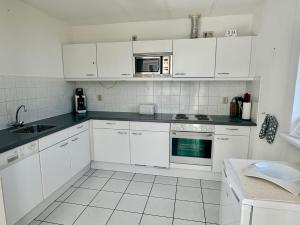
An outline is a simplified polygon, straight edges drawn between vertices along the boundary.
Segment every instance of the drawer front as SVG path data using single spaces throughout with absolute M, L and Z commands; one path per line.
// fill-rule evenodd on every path
M 93 128 L 112 129 L 129 129 L 129 121 L 122 121 L 106 120 L 93 120 Z
M 89 125 L 88 121 L 86 122 L 85 122 L 75 125 L 77 126 L 71 126 L 73 127 L 69 128 L 69 136 L 73 136 L 77 134 L 87 130 L 89 129 Z
M 132 130 L 149 131 L 154 131 L 169 132 L 170 128 L 170 124 L 168 123 L 162 123 L 144 122 L 130 122 L 130 129 Z
M 215 125 L 215 134 L 219 134 L 232 135 L 236 135 L 249 136 L 250 132 L 250 127 L 244 126 L 221 126 L 217 125 L 216 127 Z
M 70 128 L 57 132 L 47 136 L 40 139 L 39 140 L 39 151 L 41 151 L 60 142 L 69 138 L 70 136 Z

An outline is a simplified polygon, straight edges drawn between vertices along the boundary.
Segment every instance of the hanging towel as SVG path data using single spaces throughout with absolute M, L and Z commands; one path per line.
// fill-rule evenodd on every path
M 275 116 L 271 116 L 270 114 L 267 114 L 263 123 L 261 127 L 260 133 L 259 134 L 259 138 L 262 139 L 266 138 L 267 142 L 270 144 L 272 144 L 274 142 L 278 126 L 278 122 Z
M 269 124 L 270 118 L 271 116 L 268 114 L 267 114 L 261 127 L 260 133 L 259 134 L 259 138 L 262 139 L 266 137 L 268 126 L 269 128 Z

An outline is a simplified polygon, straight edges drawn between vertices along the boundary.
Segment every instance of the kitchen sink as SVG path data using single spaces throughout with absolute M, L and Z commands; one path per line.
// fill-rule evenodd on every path
M 24 127 L 10 131 L 13 133 L 38 133 L 51 129 L 55 127 L 54 125 L 46 125 L 36 124 L 38 125 L 33 125 Z

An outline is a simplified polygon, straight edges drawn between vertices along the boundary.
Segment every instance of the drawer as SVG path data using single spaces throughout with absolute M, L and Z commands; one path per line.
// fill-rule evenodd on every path
M 70 136 L 70 128 L 57 132 L 47 136 L 40 139 L 39 140 L 39 151 L 41 151 L 60 142 L 69 138 Z
M 122 121 L 106 120 L 93 120 L 93 128 L 108 129 L 129 129 L 129 121 Z
M 169 123 L 165 123 L 141 122 L 130 122 L 130 129 L 132 130 L 149 131 L 154 131 L 169 132 L 170 128 L 170 124 Z
M 75 125 L 77 126 L 71 126 L 73 127 L 69 128 L 69 135 L 70 137 L 82 132 L 87 130 L 89 129 L 89 125 L 88 121 L 86 122 L 85 122 Z
M 250 127 L 244 126 L 224 126 L 216 125 L 215 128 L 215 134 L 235 135 L 248 136 L 249 136 L 250 132 Z

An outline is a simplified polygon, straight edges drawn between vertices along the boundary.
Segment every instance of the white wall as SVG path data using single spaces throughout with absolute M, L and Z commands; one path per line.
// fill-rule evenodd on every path
M 15 0 L 0 0 L 0 75 L 36 76 L 53 77 L 62 77 L 61 44 L 69 41 L 70 37 L 70 27 L 65 23 L 51 17 L 40 11 L 35 9 L 21 1 Z
M 279 122 L 279 128 L 278 133 L 283 132 L 288 132 L 291 124 L 292 108 L 297 70 L 297 64 L 299 55 L 300 39 L 300 26 L 299 19 L 296 24 L 296 12 L 299 13 L 299 8 L 297 9 L 297 2 L 299 5 L 299 0 L 267 0 L 261 10 L 256 12 L 254 16 L 253 27 L 254 31 L 258 35 L 256 43 L 256 51 L 255 68 L 256 74 L 262 77 L 261 81 L 260 98 L 258 109 L 258 128 L 254 131 L 253 150 L 253 157 L 259 159 L 283 160 L 296 161 L 300 161 L 300 151 L 286 143 L 278 136 L 272 146 L 265 141 L 258 138 L 258 133 L 265 116 L 263 113 L 267 113 L 274 114 L 277 118 Z
M 175 19 L 173 20 L 150 21 L 142 22 L 121 23 L 100 25 L 78 26 L 73 26 L 72 31 L 73 43 L 95 42 L 100 41 L 106 42 L 111 41 L 126 41 L 131 40 L 132 35 L 137 35 L 139 40 L 168 39 L 188 38 L 190 33 L 190 19 Z M 252 15 L 234 15 L 232 16 L 206 17 L 201 18 L 200 33 L 201 35 L 203 31 L 214 31 L 216 36 L 224 36 L 225 30 L 231 28 L 237 28 L 240 35 L 247 35 L 251 34 L 252 22 Z

